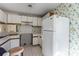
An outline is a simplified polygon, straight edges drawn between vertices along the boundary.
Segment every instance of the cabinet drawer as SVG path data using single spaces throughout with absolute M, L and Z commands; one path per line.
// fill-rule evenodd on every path
M 33 45 L 35 45 L 39 44 L 38 41 L 38 37 L 34 37 L 33 40 Z

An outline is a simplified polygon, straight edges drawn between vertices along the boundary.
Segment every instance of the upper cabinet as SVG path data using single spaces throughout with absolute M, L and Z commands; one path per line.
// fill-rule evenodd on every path
M 21 16 L 21 23 L 23 21 L 27 21 L 27 16 Z
M 42 18 L 38 17 L 34 17 L 26 16 L 22 16 L 22 17 L 21 21 L 26 22 L 31 22 L 33 26 L 41 26 L 42 24 Z
M 33 26 L 42 26 L 42 18 L 38 17 L 34 17 L 33 20 Z
M 32 22 L 33 24 L 33 17 L 27 16 L 27 20 L 28 22 Z
M 38 25 L 37 18 L 38 17 L 33 17 L 33 26 L 37 26 Z
M 8 23 L 20 23 L 25 22 L 32 23 L 33 26 L 41 26 L 42 22 L 42 18 L 38 17 L 33 17 L 20 15 L 12 14 L 8 14 Z
M 21 23 L 21 16 L 16 14 L 8 14 L 8 23 Z
M 32 20 L 33 18 L 29 16 L 20 16 L 22 17 L 21 22 L 23 21 L 24 22 L 32 22 Z
M 39 25 L 36 26 L 42 26 L 42 18 L 38 18 L 37 20 L 37 24 Z
M 7 22 L 6 17 L 7 19 L 7 16 L 1 9 L 0 12 L 0 22 Z

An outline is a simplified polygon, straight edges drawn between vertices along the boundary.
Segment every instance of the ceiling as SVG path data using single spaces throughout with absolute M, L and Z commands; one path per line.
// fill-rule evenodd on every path
M 31 15 L 38 16 L 42 16 L 49 11 L 50 11 L 56 8 L 59 4 L 57 3 L 0 3 L 0 8 L 5 11 L 10 12 L 12 12 L 26 15 Z M 28 7 L 28 5 L 32 5 L 32 7 Z

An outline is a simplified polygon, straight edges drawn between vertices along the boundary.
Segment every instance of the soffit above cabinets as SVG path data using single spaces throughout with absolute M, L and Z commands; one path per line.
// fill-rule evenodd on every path
M 22 14 L 27 15 L 31 15 L 38 16 L 42 16 L 49 11 L 53 10 L 53 9 L 57 8 L 58 5 L 59 7 L 59 3 L 0 3 L 0 8 L 5 11 L 10 12 Z

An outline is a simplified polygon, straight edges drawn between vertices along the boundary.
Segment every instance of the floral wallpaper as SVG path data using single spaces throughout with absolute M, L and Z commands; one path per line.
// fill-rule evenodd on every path
M 71 56 L 79 56 L 79 4 L 75 3 L 70 3 L 72 4 L 68 3 L 63 3 L 61 4 L 57 7 L 58 8 L 52 11 L 56 13 L 59 15 L 67 17 L 70 19 L 70 38 L 69 43 L 70 41 L 69 54 Z

